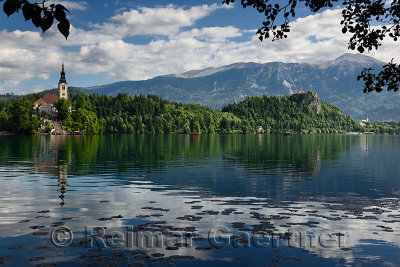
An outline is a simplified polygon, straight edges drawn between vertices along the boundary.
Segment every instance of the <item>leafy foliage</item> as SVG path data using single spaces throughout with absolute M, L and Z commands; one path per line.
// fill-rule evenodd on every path
M 5 0 L 3 6 L 3 11 L 9 16 L 21 10 L 26 21 L 31 20 L 34 26 L 38 28 L 40 27 L 43 33 L 47 31 L 54 23 L 54 19 L 58 21 L 57 28 L 64 36 L 67 39 L 69 35 L 70 23 L 66 16 L 66 12 L 69 12 L 63 5 L 59 4 L 54 4 L 46 5 L 47 0 L 43 0 L 42 2 L 32 3 L 26 0 Z M 1 3 L 4 0 L 0 0 Z
M 388 1 L 378 0 L 373 1 L 369 0 L 365 1 L 351 0 L 323 0 L 319 1 L 311 0 L 288 0 L 283 6 L 280 1 L 262 0 L 241 0 L 241 4 L 245 8 L 250 6 L 257 9 L 258 12 L 264 14 L 266 18 L 258 32 L 261 40 L 272 37 L 274 40 L 287 38 L 290 31 L 290 18 L 296 17 L 296 10 L 303 5 L 311 11 L 315 13 L 320 11 L 324 8 L 331 8 L 335 5 L 339 5 L 343 6 L 342 17 L 343 33 L 351 32 L 352 36 L 349 41 L 349 48 L 353 50 L 357 49 L 362 54 L 366 48 L 368 50 L 377 49 L 381 44 L 383 39 L 388 36 L 395 41 L 400 37 L 400 26 L 399 22 L 400 16 L 400 1 L 396 0 L 392 1 L 389 5 L 385 5 Z M 375 23 L 384 23 L 392 26 L 370 27 Z M 228 5 L 235 2 L 235 0 L 224 0 L 223 3 Z M 280 26 L 275 23 L 283 17 L 283 22 Z
M 87 109 L 95 113 L 103 125 L 105 133 L 147 133 L 151 134 L 158 133 L 162 134 L 175 133 L 189 133 L 193 131 L 207 133 L 231 133 L 240 131 L 240 120 L 231 114 L 226 113 L 196 104 L 183 104 L 164 100 L 154 95 L 132 97 L 125 94 L 120 94 L 116 97 L 91 94 L 93 95 L 80 95 L 72 98 L 73 108 L 77 110 L 82 109 Z
M 272 41 L 287 38 L 290 31 L 290 19 L 296 17 L 296 11 L 303 6 L 315 13 L 320 11 L 325 8 L 331 8 L 335 5 L 339 5 L 343 7 L 341 25 L 343 34 L 349 33 L 352 35 L 348 44 L 348 48 L 362 53 L 366 50 L 370 51 L 379 47 L 384 39 L 388 37 L 396 41 L 400 36 L 400 0 L 394 0 L 389 2 L 384 0 L 369 0 L 365 1 L 353 0 L 322 0 L 318 1 L 312 0 L 288 0 L 282 5 L 282 1 L 260 0 L 241 0 L 241 3 L 244 8 L 249 7 L 253 7 L 260 13 L 265 15 L 266 19 L 263 23 L 263 26 L 257 31 L 260 40 L 272 37 Z M 372 74 L 370 69 L 364 70 L 358 78 L 363 79 L 365 83 L 364 92 L 370 92 L 374 90 L 380 92 L 385 86 L 387 90 L 393 90 L 398 87 L 391 86 L 394 84 L 398 86 L 400 78 L 400 67 L 392 63 L 385 65 L 383 70 L 376 76 Z M 228 5 L 235 2 L 235 0 L 224 0 L 223 3 Z M 279 25 L 275 24 L 283 19 L 282 23 Z M 391 76 L 388 74 L 395 74 Z
M 83 132 L 88 135 L 92 135 L 99 134 L 103 133 L 103 127 L 101 123 L 95 113 L 87 110 L 83 108 L 78 108 L 77 110 L 72 113 L 72 115 L 67 117 L 64 123 L 64 126 L 68 129 L 74 131 L 78 130 Z
M 40 122 L 38 118 L 32 116 L 32 103 L 28 101 L 19 99 L 12 103 L 9 108 L 0 112 L 0 131 L 10 131 L 14 132 L 18 134 L 33 134 L 39 126 Z
M 7 112 L 5 111 L 0 111 L 0 130 L 9 130 L 10 128 L 9 121 L 9 117 Z
M 370 122 L 366 125 L 364 130 L 367 132 L 373 132 L 377 134 L 400 134 L 400 122 Z
M 60 99 L 54 103 L 54 107 L 57 109 L 58 113 L 58 118 L 63 121 L 67 119 L 70 114 L 69 115 L 70 107 L 71 105 L 69 101 L 64 98 L 62 98 Z
M 348 131 L 357 131 L 361 129 L 359 125 L 349 116 L 344 115 L 340 109 L 328 103 L 322 103 L 320 113 L 315 112 L 311 107 L 291 100 L 288 96 L 280 97 L 270 97 L 264 96 L 262 97 L 250 97 L 246 99 L 238 104 L 230 104 L 224 107 L 223 111 L 232 113 L 241 119 L 246 122 L 244 132 L 252 129 L 256 126 L 262 126 L 267 133 L 280 133 L 288 131 L 302 133 L 340 133 Z
M 392 61 L 385 65 L 384 66 L 382 71 L 375 75 L 372 68 L 368 68 L 363 70 L 362 74 L 357 77 L 358 80 L 362 79 L 366 83 L 363 92 L 368 93 L 375 91 L 380 93 L 385 87 L 388 91 L 392 90 L 395 92 L 397 92 L 400 86 L 400 64 L 393 63 L 393 59 Z
M 189 133 L 193 132 L 206 133 L 256 133 L 258 126 L 263 126 L 263 133 L 279 133 L 290 131 L 301 133 L 341 133 L 347 131 L 358 131 L 365 130 L 349 116 L 344 115 L 340 109 L 328 103 L 322 103 L 320 113 L 315 112 L 311 106 L 302 104 L 287 96 L 281 97 L 250 97 L 237 104 L 229 104 L 221 110 L 216 110 L 197 104 L 185 104 L 164 100 L 154 95 L 145 96 L 141 95 L 133 97 L 125 94 L 120 94 L 116 97 L 93 94 L 78 94 L 70 97 L 73 113 L 67 112 L 69 105 L 68 101 L 62 99 L 55 103 L 60 110 L 65 109 L 65 115 L 59 116 L 62 120 L 65 128 L 70 131 L 82 131 L 87 135 L 106 133 L 139 133 L 154 134 Z M 19 133 L 32 133 L 39 126 L 37 117 L 31 117 L 31 109 L 33 101 L 24 100 L 25 95 L 7 100 L 0 101 L 0 110 L 3 103 L 12 103 L 0 113 L 0 130 L 7 130 Z

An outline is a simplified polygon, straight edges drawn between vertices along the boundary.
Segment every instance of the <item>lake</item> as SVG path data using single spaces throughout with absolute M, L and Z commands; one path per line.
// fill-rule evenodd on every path
M 174 266 L 270 266 L 372 265 L 400 266 L 400 136 L 300 135 L 289 137 L 277 135 L 106 135 L 99 136 L 0 136 L 0 262 L 5 266 L 69 266 L 73 264 L 92 266 Z

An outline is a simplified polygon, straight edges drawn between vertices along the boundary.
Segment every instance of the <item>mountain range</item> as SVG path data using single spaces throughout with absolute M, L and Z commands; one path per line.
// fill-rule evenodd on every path
M 343 112 L 359 120 L 368 116 L 370 120 L 391 120 L 400 121 L 400 93 L 388 92 L 364 94 L 362 90 L 363 84 L 356 79 L 364 67 L 371 67 L 375 70 L 379 70 L 384 63 L 371 57 L 358 54 L 344 54 L 336 59 L 320 64 L 271 62 L 263 64 L 255 63 L 237 63 L 217 68 L 209 68 L 202 70 L 193 70 L 177 75 L 171 75 L 159 76 L 148 80 L 136 81 L 122 81 L 106 85 L 84 88 L 88 92 L 115 96 L 120 93 L 125 93 L 129 95 L 140 95 L 155 94 L 165 99 L 185 103 L 197 103 L 215 108 L 221 108 L 227 104 L 240 101 L 249 96 L 259 96 L 263 95 L 274 96 L 290 95 L 294 90 L 309 91 L 314 91 L 322 101 L 329 102 L 341 108 Z

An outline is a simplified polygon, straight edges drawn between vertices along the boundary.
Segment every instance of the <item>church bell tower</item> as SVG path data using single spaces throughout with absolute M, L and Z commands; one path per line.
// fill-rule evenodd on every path
M 64 68 L 64 64 L 62 64 L 62 68 L 61 75 L 58 85 L 59 93 L 59 99 L 64 98 L 68 100 L 68 85 L 66 81 Z

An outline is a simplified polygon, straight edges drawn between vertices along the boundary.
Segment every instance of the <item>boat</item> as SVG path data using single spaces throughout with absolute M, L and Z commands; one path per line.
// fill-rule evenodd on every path
M 191 132 L 190 135 L 199 135 L 199 133 L 197 132 Z
M 73 134 L 76 135 L 84 135 L 84 133 L 80 131 L 74 131 Z
M 293 136 L 293 133 L 291 132 L 285 132 L 284 135 L 287 136 Z

